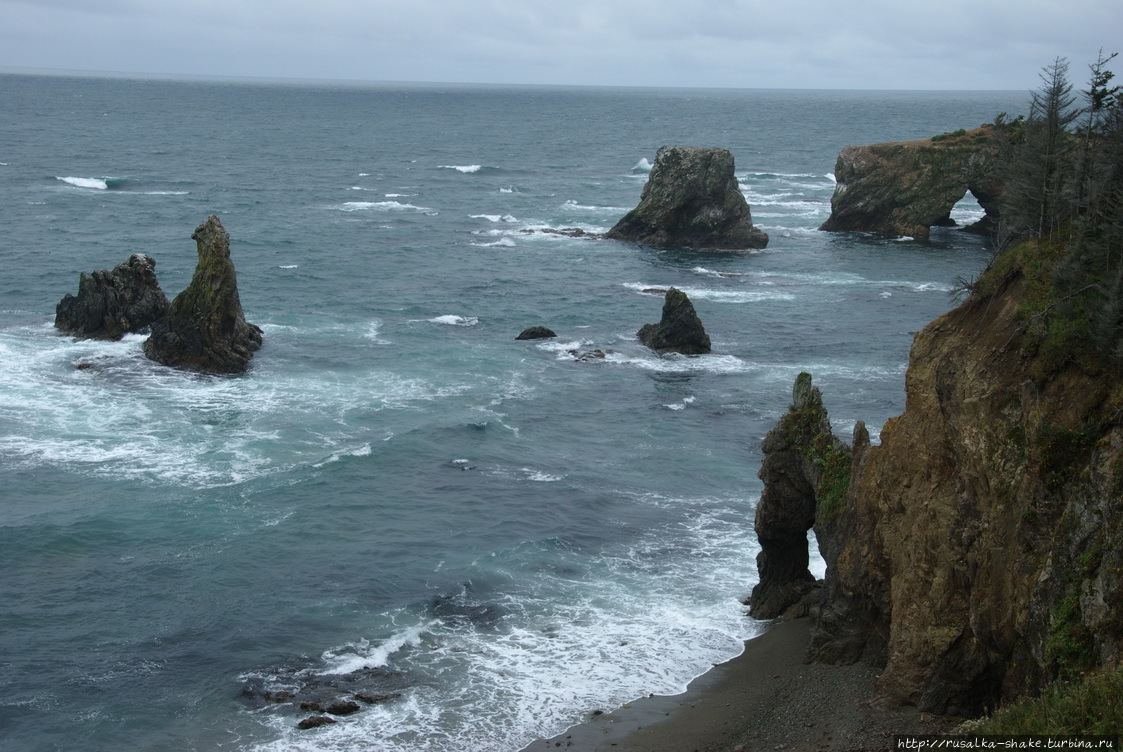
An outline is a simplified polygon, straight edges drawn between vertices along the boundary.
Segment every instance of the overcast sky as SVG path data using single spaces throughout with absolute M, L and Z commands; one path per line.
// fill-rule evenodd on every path
M 1035 89 L 1039 70 L 1059 55 L 1071 60 L 1070 76 L 1079 87 L 1101 47 L 1110 54 L 1123 44 L 1123 0 L 622 0 L 0 0 L 0 70 L 51 69 L 183 75 L 447 82 L 762 88 Z

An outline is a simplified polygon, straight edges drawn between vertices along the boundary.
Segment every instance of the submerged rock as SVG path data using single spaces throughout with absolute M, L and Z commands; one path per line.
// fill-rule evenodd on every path
M 992 232 L 997 222 L 1002 183 L 999 152 L 992 126 L 964 132 L 952 138 L 934 139 L 846 147 L 838 155 L 835 170 L 837 185 L 831 200 L 832 213 L 820 229 L 826 231 L 856 231 L 927 239 L 931 226 L 955 226 L 949 215 L 954 205 L 970 191 L 987 215 L 968 230 L 983 233 Z
M 553 338 L 557 336 L 555 332 L 548 328 L 543 326 L 532 326 L 522 331 L 516 338 L 516 340 L 529 340 Z
M 697 249 L 757 249 L 767 247 L 768 235 L 752 225 L 750 208 L 739 188 L 734 172 L 734 158 L 726 149 L 679 146 L 663 146 L 658 152 L 648 180 L 643 189 L 639 205 L 625 216 L 606 234 L 607 238 L 634 241 L 657 247 L 679 247 Z
M 158 283 L 155 273 L 155 260 L 146 255 L 137 253 L 111 270 L 97 270 L 91 273 L 81 272 L 77 297 L 67 293 L 56 307 L 55 327 L 65 332 L 94 339 L 119 340 L 126 334 L 143 331 L 168 313 L 169 303 Z
M 339 722 L 329 716 L 318 715 L 320 716 L 311 716 L 301 721 L 297 724 L 297 728 L 303 730 L 307 730 L 320 727 L 326 725 L 334 724 Z
M 672 286 L 666 293 L 661 319 L 658 324 L 646 324 L 637 332 L 637 336 L 644 345 L 661 353 L 676 352 L 689 355 L 709 353 L 711 349 L 711 342 L 687 295 Z
M 240 373 L 246 371 L 254 352 L 262 345 L 262 331 L 258 326 L 246 322 L 240 303 L 234 266 L 230 258 L 229 235 L 216 216 L 212 215 L 191 235 L 196 240 L 199 260 L 191 283 L 172 302 L 167 316 L 153 325 L 151 335 L 144 345 L 145 356 L 168 366 L 205 373 Z

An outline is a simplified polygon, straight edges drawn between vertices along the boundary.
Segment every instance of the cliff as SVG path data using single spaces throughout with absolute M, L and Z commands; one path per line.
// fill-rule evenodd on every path
M 1095 290 L 1075 289 L 1057 272 L 1080 262 L 1064 249 L 1031 242 L 1006 253 L 974 284 L 974 292 L 963 304 L 929 324 L 914 338 L 906 380 L 906 411 L 883 426 L 880 447 L 855 447 L 848 489 L 838 509 L 829 510 L 817 499 L 816 536 L 828 567 L 808 658 L 842 664 L 862 660 L 884 667 L 876 689 L 881 700 L 942 713 L 975 714 L 1008 699 L 1095 668 L 1119 665 L 1123 657 L 1123 392 L 1118 367 L 1097 342 L 1087 312 L 1101 303 Z
M 733 155 L 726 149 L 679 146 L 665 146 L 660 148 L 637 207 L 622 218 L 605 236 L 611 239 L 626 240 L 664 248 L 718 249 L 727 250 L 765 248 L 768 242 L 768 235 L 753 225 L 749 206 L 740 190 L 735 176 Z
M 1002 187 L 998 142 L 992 125 L 969 131 L 959 131 L 931 139 L 846 147 L 838 155 L 835 170 L 837 185 L 831 201 L 831 215 L 819 229 L 826 231 L 857 231 L 927 239 L 931 227 L 955 224 L 949 217 L 952 207 L 970 191 L 986 212 L 984 219 L 967 229 L 988 233 L 996 226 Z

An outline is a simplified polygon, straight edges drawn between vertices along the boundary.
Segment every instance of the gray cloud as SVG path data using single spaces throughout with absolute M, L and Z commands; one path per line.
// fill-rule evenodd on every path
M 125 0 L 0 0 L 0 66 L 170 74 L 333 79 L 625 85 L 832 88 L 1033 88 L 1038 70 L 1057 56 L 1069 57 L 1077 80 L 1101 47 L 1109 48 L 1123 23 L 1123 5 L 1116 0 L 1071 0 L 1063 4 L 1038 0 L 863 0 L 849 5 L 832 0 L 569 0 L 413 0 L 407 3 L 381 0 Z

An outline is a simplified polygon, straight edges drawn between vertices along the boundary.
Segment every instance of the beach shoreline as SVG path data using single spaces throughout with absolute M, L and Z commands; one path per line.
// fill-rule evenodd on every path
M 919 713 L 915 708 L 885 708 L 869 704 L 879 670 L 862 664 L 843 666 L 803 663 L 812 625 L 809 618 L 771 623 L 762 634 L 746 641 L 744 652 L 694 680 L 682 695 L 653 696 L 632 702 L 612 712 L 594 714 L 585 722 L 549 739 L 540 739 L 525 747 L 523 752 L 541 752 L 559 748 L 575 752 L 747 752 L 753 750 L 781 750 L 795 752 L 886 749 L 895 734 L 945 732 L 957 719 L 947 719 Z

